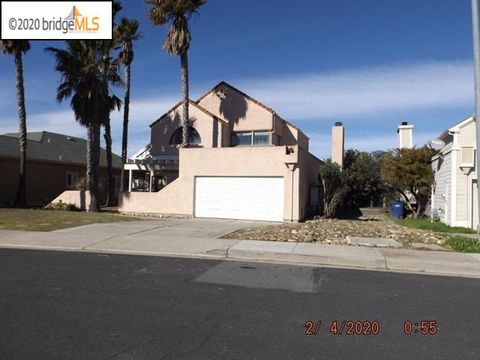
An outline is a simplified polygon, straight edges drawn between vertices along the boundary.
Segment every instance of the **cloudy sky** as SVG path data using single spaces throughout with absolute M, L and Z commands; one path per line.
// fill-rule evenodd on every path
M 282 116 L 303 129 L 310 138 L 312 152 L 322 159 L 330 156 L 330 129 L 334 122 L 341 121 L 346 125 L 346 147 L 368 151 L 393 148 L 397 145 L 396 127 L 403 120 L 414 124 L 414 142 L 420 145 L 437 136 L 445 129 L 471 115 L 474 110 L 471 20 L 470 0 L 360 0 L 285 0 L 269 1 L 245 0 L 241 2 L 210 0 L 192 20 L 193 41 L 190 51 L 191 88 L 193 100 L 223 79 L 273 108 Z M 147 19 L 147 6 L 140 0 L 124 0 L 123 16 L 139 18 L 144 37 L 136 46 L 136 57 L 133 65 L 130 154 L 149 143 L 149 125 L 180 99 L 179 60 L 160 50 L 166 29 L 153 27 Z M 42 50 L 48 46 L 63 47 L 63 42 L 32 42 L 32 49 L 25 57 L 26 96 L 29 131 L 47 130 L 82 137 L 86 137 L 86 130 L 76 124 L 68 103 L 58 104 L 55 100 L 55 91 L 60 76 L 54 71 L 54 59 Z M 13 59 L 0 55 L 0 133 L 17 131 L 17 119 Z M 112 118 L 114 133 L 114 150 L 119 154 L 122 113 L 115 113 Z M 116 95 L 123 97 L 122 89 L 115 89 Z

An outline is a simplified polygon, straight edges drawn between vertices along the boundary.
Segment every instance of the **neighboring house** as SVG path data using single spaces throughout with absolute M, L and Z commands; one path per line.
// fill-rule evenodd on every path
M 66 190 L 74 189 L 78 181 L 85 176 L 87 144 L 86 140 L 80 138 L 44 131 L 39 132 L 28 132 L 27 137 L 27 201 L 29 206 L 39 206 L 47 204 Z M 12 206 L 18 183 L 19 159 L 19 146 L 18 133 L 0 135 L 0 206 Z M 101 199 L 105 199 L 107 174 L 106 165 L 106 151 L 101 148 L 100 176 Z M 114 179 L 119 183 L 122 164 L 120 156 L 113 154 Z
M 127 192 L 121 196 L 119 210 L 125 212 L 167 214 L 198 217 L 280 221 L 296 221 L 302 219 L 318 210 L 320 199 L 318 184 L 318 171 L 321 161 L 309 153 L 309 138 L 299 129 L 280 117 L 275 111 L 225 82 L 221 82 L 196 101 L 190 101 L 189 137 L 191 145 L 187 148 L 180 148 L 182 137 L 181 117 L 183 103 L 179 103 L 150 125 L 152 142 L 138 153 L 124 166 L 129 176 Z
M 441 221 L 451 226 L 461 226 L 476 229 L 478 221 L 477 184 L 477 175 L 475 165 L 476 137 L 476 120 L 472 117 L 470 117 L 442 133 L 439 138 L 446 144 L 432 160 L 432 165 L 435 176 L 435 180 L 432 193 L 431 207 L 432 211 L 436 211 L 440 217 Z

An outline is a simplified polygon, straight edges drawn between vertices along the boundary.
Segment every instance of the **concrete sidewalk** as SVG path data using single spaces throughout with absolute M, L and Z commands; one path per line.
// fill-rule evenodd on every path
M 313 244 L 307 243 L 288 243 L 261 241 L 219 239 L 226 233 L 255 224 L 236 221 L 204 220 L 190 220 L 178 219 L 174 220 L 144 221 L 109 224 L 97 224 L 49 232 L 27 232 L 0 230 L 0 248 L 13 248 L 110 253 L 157 256 L 173 256 L 207 258 L 213 259 L 255 261 L 318 266 L 322 266 L 443 275 L 480 278 L 480 254 L 468 254 L 440 251 L 427 251 Z

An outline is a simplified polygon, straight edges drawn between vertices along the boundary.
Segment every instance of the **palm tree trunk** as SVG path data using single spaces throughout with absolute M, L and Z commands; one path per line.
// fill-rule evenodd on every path
M 92 185 L 91 187 L 92 182 L 93 168 L 92 169 L 93 163 L 92 159 L 93 155 L 92 143 L 93 141 L 93 128 L 91 124 L 87 128 L 87 147 L 86 176 L 85 189 L 90 192 L 91 192 Z M 86 211 L 89 212 L 92 205 L 90 201 L 90 206 L 86 207 Z
M 115 185 L 113 177 L 112 160 L 112 142 L 111 129 L 110 118 L 108 118 L 105 123 L 105 129 L 104 136 L 106 144 L 107 169 L 108 179 L 108 191 L 106 205 L 109 206 L 115 206 L 116 202 Z
M 27 139 L 26 116 L 23 70 L 22 54 L 20 51 L 15 54 L 16 77 L 17 99 L 19 122 L 19 134 L 20 156 L 20 162 L 18 186 L 14 202 L 14 207 L 26 207 L 26 169 L 27 161 L 26 157 L 27 153 Z
M 99 189 L 99 161 L 100 139 L 100 124 L 93 124 L 88 127 L 87 155 L 87 188 L 90 192 L 91 202 L 90 200 L 90 205 L 87 209 L 87 212 L 94 212 L 99 211 L 100 207 L 99 206 L 98 187 Z
M 121 182 L 121 191 L 124 192 L 124 171 L 123 164 L 127 163 L 128 139 L 128 132 L 129 114 L 130 92 L 130 83 L 131 67 L 128 63 L 125 68 L 125 85 L 124 108 L 123 126 L 122 141 L 122 151 L 121 155 L 122 159 Z
M 181 74 L 182 90 L 183 102 L 182 133 L 182 147 L 188 147 L 189 143 L 188 129 L 189 111 L 189 84 L 188 61 L 188 52 L 184 51 L 181 55 Z

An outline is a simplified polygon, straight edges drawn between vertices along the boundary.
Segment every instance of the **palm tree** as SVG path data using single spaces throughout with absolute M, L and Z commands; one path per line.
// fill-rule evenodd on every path
M 99 211 L 99 205 L 98 193 L 99 173 L 100 145 L 100 130 L 107 112 L 112 108 L 112 99 L 105 85 L 105 79 L 114 85 L 122 85 L 121 79 L 115 66 L 110 66 L 111 60 L 106 61 L 103 46 L 100 41 L 84 41 L 72 40 L 67 42 L 67 49 L 59 49 L 50 47 L 45 50 L 54 55 L 56 59 L 55 70 L 61 73 L 61 82 L 57 89 L 57 98 L 59 102 L 71 98 L 71 106 L 79 123 L 87 128 L 87 188 L 90 192 L 91 198 L 90 206 L 86 211 Z
M 130 97 L 131 75 L 131 64 L 134 58 L 133 42 L 142 38 L 142 34 L 138 32 L 139 24 L 138 20 L 132 19 L 122 18 L 117 30 L 118 42 L 121 49 L 119 56 L 120 62 L 124 65 L 125 71 L 125 76 L 124 80 L 125 84 L 124 107 L 122 139 L 122 152 L 121 150 L 122 163 L 125 164 L 127 160 L 128 142 L 128 133 L 129 113 Z M 124 191 L 124 170 L 122 166 L 121 185 L 121 191 Z
M 187 147 L 189 142 L 188 129 L 189 109 L 188 111 L 189 101 L 188 58 L 188 51 L 191 41 L 191 35 L 189 27 L 189 20 L 194 14 L 198 12 L 199 8 L 207 2 L 207 0 L 145 0 L 145 2 L 151 6 L 149 13 L 150 20 L 155 25 L 160 25 L 171 24 L 164 43 L 162 47 L 170 54 L 180 56 L 181 64 L 181 76 L 183 105 L 182 124 L 183 129 L 182 134 L 182 147 Z
M 0 43 L 0 50 L 5 54 L 14 56 L 15 62 L 17 96 L 18 115 L 19 117 L 19 134 L 20 156 L 20 162 L 18 186 L 14 202 L 14 207 L 26 207 L 26 166 L 27 144 L 27 138 L 26 115 L 23 66 L 23 56 L 30 48 L 30 44 L 28 40 L 2 40 Z
M 104 137 L 106 145 L 107 169 L 107 193 L 106 206 L 113 206 L 117 204 L 117 199 L 115 189 L 115 184 L 113 178 L 112 149 L 111 121 L 110 116 L 111 111 L 116 109 L 120 111 L 121 103 L 119 98 L 114 95 L 110 95 L 110 106 L 105 109 L 102 125 L 104 126 Z M 111 55 L 112 51 L 116 49 L 118 34 L 118 27 L 115 22 L 116 15 L 121 11 L 123 7 L 120 1 L 113 1 L 114 37 L 110 40 L 104 40 L 98 42 L 103 51 L 104 68 L 107 69 L 112 66 L 116 67 L 114 72 L 118 72 L 118 61 L 112 59 Z M 107 78 L 104 78 L 104 84 L 106 93 L 109 93 L 109 82 Z M 123 171 L 123 165 L 122 167 L 122 173 Z
M 107 193 L 106 206 L 114 206 L 117 204 L 117 200 L 115 190 L 115 184 L 113 178 L 112 150 L 111 122 L 110 115 L 111 111 L 120 110 L 122 102 L 118 97 L 113 94 L 108 96 L 110 97 L 109 103 L 110 101 L 109 107 L 105 109 L 102 123 L 105 129 L 104 136 L 106 146 L 107 168 L 107 177 L 108 184 Z M 106 81 L 107 87 L 106 91 L 109 95 L 108 81 Z
M 115 206 L 117 201 L 115 191 L 115 186 L 113 178 L 112 149 L 111 121 L 110 114 L 115 109 L 120 110 L 121 104 L 120 99 L 113 94 L 110 94 L 109 81 L 105 69 L 109 69 L 118 74 L 119 64 L 119 60 L 111 58 L 111 53 L 114 48 L 115 41 L 111 40 L 104 41 L 98 41 L 98 45 L 99 45 L 103 54 L 102 59 L 103 65 L 102 63 L 103 85 L 105 94 L 109 97 L 109 103 L 102 113 L 102 124 L 104 128 L 104 137 L 106 146 L 107 174 L 107 193 L 106 206 Z
M 122 161 L 126 162 L 128 142 L 128 133 L 129 111 L 130 96 L 131 76 L 131 64 L 134 58 L 133 42 L 142 38 L 142 34 L 138 32 L 139 24 L 138 20 L 123 18 L 122 19 L 118 27 L 118 42 L 121 49 L 119 55 L 119 59 L 125 68 L 125 81 L 124 112 L 122 142 Z

